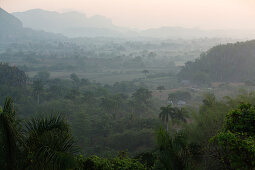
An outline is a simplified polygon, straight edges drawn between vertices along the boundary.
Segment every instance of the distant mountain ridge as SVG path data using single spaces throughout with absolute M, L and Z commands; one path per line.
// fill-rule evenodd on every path
M 18 18 L 23 22 L 23 23 L 25 27 L 33 27 L 37 29 L 41 29 L 45 27 L 45 28 L 49 29 L 53 26 L 58 28 L 61 27 L 80 27 L 109 28 L 113 28 L 115 27 L 112 23 L 111 19 L 109 19 L 103 16 L 97 15 L 88 18 L 85 14 L 74 11 L 70 12 L 60 13 L 53 11 L 48 11 L 40 9 L 33 9 L 23 12 L 15 12 L 11 14 Z
M 22 22 L 15 17 L 11 15 L 1 8 L 0 9 L 0 21 L 1 21 L 0 25 L 1 23 L 0 27 L 1 31 L 3 29 L 18 29 L 22 27 Z
M 120 29 L 116 26 L 113 25 L 111 20 L 105 17 L 97 15 L 96 16 L 88 17 L 85 14 L 77 12 L 72 12 L 60 13 L 52 11 L 48 11 L 40 9 L 33 9 L 28 11 L 22 12 L 18 12 L 12 13 L 14 16 L 21 20 L 24 26 L 30 28 L 37 30 L 41 30 L 49 32 L 58 33 L 71 37 L 78 37 L 87 36 L 91 37 L 98 36 L 120 36 Z
M 2 9 L 0 7 L 0 38 L 7 40 L 13 39 L 24 36 L 32 38 L 52 38 L 54 39 L 61 34 L 68 37 L 109 37 L 118 38 L 151 39 L 185 39 L 208 38 L 227 38 L 250 39 L 255 38 L 255 31 L 250 30 L 246 31 L 236 30 L 204 30 L 196 28 L 168 27 L 153 28 L 144 30 L 136 30 L 114 25 L 111 20 L 103 16 L 97 15 L 88 18 L 85 14 L 77 12 L 72 12 L 60 13 L 52 11 L 48 11 L 39 9 L 34 9 L 23 12 L 17 12 L 10 14 Z
M 4 43 L 15 42 L 23 41 L 36 40 L 41 40 L 58 39 L 62 39 L 65 37 L 64 36 L 51 33 L 49 33 L 42 31 L 35 31 L 30 28 L 24 28 L 22 23 L 19 19 L 12 15 L 7 12 L 1 8 L 0 9 L 0 42 Z
M 111 20 L 103 16 L 97 15 L 89 17 L 82 13 L 73 11 L 74 12 L 69 12 L 61 13 L 53 11 L 49 11 L 40 9 L 33 9 L 23 12 L 16 12 L 12 14 L 19 19 L 23 23 L 24 27 L 56 33 L 59 33 L 69 37 L 127 37 L 158 38 L 165 39 L 169 38 L 174 39 L 178 39 L 211 38 L 245 38 L 249 39 L 251 38 L 255 38 L 255 34 L 254 31 L 228 30 L 204 30 L 197 28 L 168 27 L 153 28 L 139 31 L 128 28 L 120 27 L 113 24 Z

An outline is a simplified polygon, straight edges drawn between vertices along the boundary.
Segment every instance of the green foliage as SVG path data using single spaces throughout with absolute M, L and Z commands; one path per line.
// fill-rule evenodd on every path
M 26 84 L 27 78 L 25 72 L 18 69 L 17 67 L 13 66 L 12 67 L 5 63 L 0 63 L 0 78 L 1 76 L 0 83 L 2 85 L 12 86 L 17 87 L 24 87 Z
M 159 118 L 164 122 L 167 124 L 167 132 L 168 130 L 168 124 L 169 120 L 175 121 L 179 121 L 186 122 L 186 119 L 184 119 L 188 116 L 185 114 L 185 110 L 181 108 L 175 107 L 171 107 L 173 106 L 169 105 L 165 107 L 161 107 L 160 109 L 161 111 L 159 114 Z
M 157 160 L 154 165 L 153 169 L 177 170 L 180 170 L 188 168 L 192 169 L 194 166 L 192 160 L 192 159 L 196 153 L 195 153 L 193 148 L 196 146 L 188 142 L 187 134 L 186 133 L 181 131 L 181 132 L 176 133 L 172 136 L 166 131 L 161 128 L 157 133 L 158 152 L 156 152 L 157 156 Z
M 241 104 L 238 108 L 232 111 L 226 116 L 225 125 L 223 131 L 218 133 L 216 136 L 211 139 L 211 142 L 216 144 L 218 147 L 219 158 L 223 163 L 226 169 L 253 169 L 255 165 L 255 128 L 254 124 L 255 116 L 255 107 L 250 104 Z
M 39 80 L 43 82 L 44 82 L 48 81 L 50 77 L 50 73 L 46 71 L 41 71 L 37 73 L 34 77 L 35 80 Z
M 150 104 L 150 100 L 152 97 L 152 92 L 147 89 L 143 88 L 139 88 L 137 91 L 132 94 L 132 98 L 136 101 L 134 102 L 141 103 Z
M 76 146 L 72 136 L 70 132 L 70 128 L 64 119 L 60 116 L 51 116 L 49 117 L 45 116 L 34 118 L 24 124 L 19 124 L 15 116 L 15 112 L 12 100 L 8 98 L 0 115 L 1 126 L 0 127 L 0 142 L 2 146 L 0 150 L 1 156 L 0 162 L 2 168 L 11 170 L 14 169 L 70 169 L 78 166 L 75 154 L 78 150 Z
M 238 109 L 232 111 L 226 116 L 225 125 L 225 129 L 230 131 L 234 133 L 236 132 L 248 135 L 249 136 L 255 136 L 255 123 L 254 125 L 255 119 L 255 106 L 254 106 L 250 104 L 241 104 Z
M 74 155 L 78 150 L 75 145 L 75 143 L 71 135 L 68 125 L 64 119 L 60 116 L 40 116 L 36 118 L 33 118 L 25 124 L 25 132 L 27 135 L 25 141 L 26 145 L 29 147 L 29 151 L 28 156 L 31 160 L 30 159 L 31 164 L 29 168 L 33 169 L 37 168 L 48 169 L 67 169 L 75 167 L 75 162 Z
M 135 156 L 135 160 L 136 159 L 144 165 L 145 165 L 147 169 L 152 169 L 153 165 L 154 166 L 156 159 L 156 154 L 153 152 L 142 152 Z
M 17 128 L 17 123 L 15 116 L 15 112 L 13 103 L 12 99 L 8 98 L 6 98 L 5 104 L 3 109 L 1 109 L 0 116 L 0 134 L 1 140 L 0 138 L 1 150 L 0 149 L 1 156 L 0 161 L 1 165 L 0 166 L 5 169 L 9 169 L 12 170 L 16 169 L 17 165 L 17 156 L 18 150 L 17 141 L 20 140 L 19 130 Z
M 178 75 L 180 79 L 189 80 L 194 83 L 199 84 L 203 84 L 207 83 L 211 81 L 216 81 L 220 82 L 225 81 L 236 81 L 234 82 L 240 81 L 253 80 L 255 71 L 254 66 L 254 55 L 253 57 L 255 42 L 254 40 L 252 41 L 242 42 L 238 42 L 234 44 L 219 45 L 210 49 L 206 53 L 202 54 L 199 59 L 197 59 L 193 62 L 187 62 Z
M 81 164 L 83 165 L 83 169 L 86 170 L 114 170 L 118 169 L 125 170 L 145 170 L 146 168 L 140 163 L 137 160 L 129 158 L 124 157 L 118 157 L 110 159 L 102 158 L 100 158 L 96 156 L 92 156 L 81 160 Z

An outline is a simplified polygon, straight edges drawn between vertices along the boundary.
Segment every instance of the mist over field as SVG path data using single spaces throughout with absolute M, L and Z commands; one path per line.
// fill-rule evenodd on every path
M 0 167 L 7 170 L 22 169 L 56 170 L 73 169 L 96 170 L 143 170 L 147 169 L 156 170 L 206 170 L 231 169 L 250 170 L 255 168 L 255 124 L 255 25 L 253 21 L 255 14 L 255 3 L 250 0 L 173 0 L 169 1 L 163 0 L 107 0 L 0 0 L 0 147 Z

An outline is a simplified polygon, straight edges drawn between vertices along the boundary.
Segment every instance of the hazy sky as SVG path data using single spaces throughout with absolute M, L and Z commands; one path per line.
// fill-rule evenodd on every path
M 0 0 L 0 6 L 9 12 L 20 11 L 36 8 L 47 9 L 45 10 L 63 11 L 76 10 L 84 13 L 88 16 L 99 14 L 111 18 L 115 25 L 137 28 L 144 28 L 166 26 L 174 26 L 193 27 L 215 29 L 255 29 L 255 0 Z

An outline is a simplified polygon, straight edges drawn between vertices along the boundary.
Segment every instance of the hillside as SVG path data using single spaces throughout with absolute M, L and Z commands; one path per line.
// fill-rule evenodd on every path
M 21 42 L 33 40 L 45 40 L 54 39 L 52 40 L 59 39 L 63 39 L 65 38 L 61 35 L 53 34 L 54 33 L 49 33 L 42 31 L 35 31 L 29 28 L 24 28 L 22 22 L 18 19 L 4 10 L 0 8 L 0 24 L 1 22 L 0 29 L 0 42 L 3 43 Z
M 187 62 L 178 75 L 180 79 L 184 80 L 188 80 L 194 83 L 199 84 L 203 84 L 207 83 L 211 81 L 228 82 L 236 82 L 253 81 L 255 76 L 255 40 L 251 41 L 243 42 L 238 42 L 234 44 L 219 45 L 209 50 L 205 53 L 201 54 L 200 58 L 193 61 Z
M 6 29 L 14 29 L 12 28 L 18 29 L 22 27 L 22 24 L 20 20 L 19 20 L 15 17 L 11 15 L 2 9 L 0 7 L 0 15 L 1 25 L 0 29 L 2 30 L 4 29 L 8 30 Z
M 120 28 L 113 25 L 111 20 L 103 16 L 95 15 L 97 16 L 87 17 L 85 14 L 77 12 L 72 12 L 60 13 L 52 11 L 48 11 L 39 9 L 33 9 L 28 11 L 22 12 L 17 12 L 12 14 L 22 21 L 25 27 L 31 28 L 37 30 L 41 30 L 49 32 L 58 33 L 71 37 L 80 37 L 87 36 L 85 37 L 106 36 L 118 36 L 122 33 L 120 33 Z

